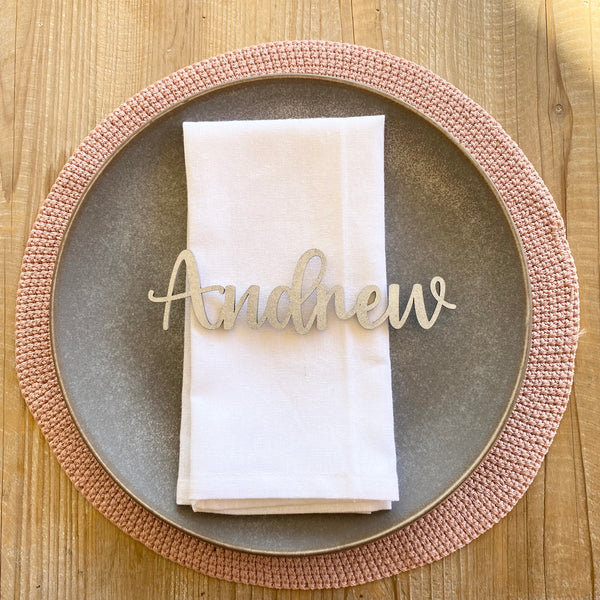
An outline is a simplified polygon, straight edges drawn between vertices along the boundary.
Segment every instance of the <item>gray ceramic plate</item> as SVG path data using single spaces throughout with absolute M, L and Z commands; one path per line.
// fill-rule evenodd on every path
M 201 538 L 229 547 L 264 553 L 315 553 L 352 546 L 375 538 L 410 523 L 449 495 L 474 469 L 496 439 L 516 399 L 526 360 L 529 341 L 530 302 L 527 275 L 518 237 L 505 208 L 485 174 L 447 134 L 412 108 L 374 91 L 332 79 L 297 76 L 255 79 L 216 88 L 190 99 L 153 119 L 111 156 L 84 195 L 67 231 L 55 275 L 51 316 L 54 354 L 63 391 L 75 420 L 91 449 L 108 471 L 131 496 L 164 519 Z M 183 343 L 183 314 L 180 306 L 172 312 L 170 330 L 161 331 L 162 308 L 145 300 L 148 291 L 167 281 L 175 257 L 186 244 L 186 191 L 181 123 L 185 120 L 220 120 L 348 116 L 386 114 L 386 243 L 389 282 L 427 282 L 436 274 L 446 278 L 449 299 L 459 307 L 427 332 L 411 321 L 401 330 L 390 331 L 400 500 L 390 510 L 371 515 L 229 516 L 198 514 L 175 504 Z

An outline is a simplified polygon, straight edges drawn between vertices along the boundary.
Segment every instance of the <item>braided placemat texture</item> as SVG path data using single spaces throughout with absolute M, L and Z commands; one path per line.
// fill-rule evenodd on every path
M 167 558 L 213 577 L 270 587 L 312 589 L 350 586 L 388 576 L 440 559 L 473 540 L 508 513 L 525 492 L 542 463 L 566 407 L 572 381 L 579 320 L 579 305 L 576 273 L 560 214 L 546 187 L 525 156 L 494 119 L 460 91 L 425 68 L 377 50 L 333 42 L 301 41 L 270 43 L 231 52 L 182 69 L 142 91 L 111 113 L 82 143 L 61 172 L 35 222 L 24 257 L 18 297 L 16 337 L 16 366 L 25 400 L 62 467 L 80 492 L 104 515 L 126 533 Z M 529 359 L 521 392 L 501 436 L 481 464 L 453 495 L 421 518 L 401 530 L 376 541 L 346 550 L 320 555 L 282 557 L 244 553 L 211 545 L 166 523 L 141 506 L 110 478 L 85 444 L 70 415 L 60 390 L 52 354 L 49 316 L 52 279 L 61 240 L 75 208 L 91 180 L 114 150 L 144 123 L 171 106 L 213 86 L 254 76 L 291 73 L 324 75 L 372 87 L 404 101 L 432 119 L 458 141 L 482 167 L 500 192 L 519 233 L 527 261 L 532 297 L 532 333 Z

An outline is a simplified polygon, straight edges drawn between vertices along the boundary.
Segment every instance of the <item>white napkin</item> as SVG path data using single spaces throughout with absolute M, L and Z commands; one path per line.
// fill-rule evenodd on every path
M 252 330 L 246 322 L 245 306 L 231 331 L 202 329 L 187 306 L 178 503 L 191 505 L 194 510 L 235 514 L 266 514 L 320 512 L 368 512 L 389 508 L 398 497 L 394 440 L 390 362 L 387 323 L 373 330 L 363 329 L 355 319 L 340 321 L 330 309 L 327 329 L 298 335 L 291 324 L 279 331 L 267 324 Z M 386 293 L 386 273 L 384 238 L 383 116 L 352 118 L 183 123 L 188 194 L 188 246 L 197 260 L 201 285 L 236 285 L 237 298 L 252 284 L 260 285 L 260 316 L 272 288 L 290 284 L 298 258 L 310 248 L 323 250 L 328 264 L 323 283 L 344 285 L 347 309 L 353 305 L 360 288 L 375 283 Z M 204 294 L 208 315 L 223 302 L 221 294 Z

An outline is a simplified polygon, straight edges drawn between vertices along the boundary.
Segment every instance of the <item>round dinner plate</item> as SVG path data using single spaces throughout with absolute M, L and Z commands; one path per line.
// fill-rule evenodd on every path
M 417 519 L 454 492 L 477 466 L 498 437 L 519 392 L 529 349 L 531 308 L 527 270 L 519 239 L 505 206 L 485 173 L 450 135 L 412 107 L 377 90 L 329 77 L 276 75 L 246 79 L 212 88 L 174 105 L 138 128 L 103 164 L 81 198 L 65 233 L 54 276 L 51 304 L 52 349 L 63 394 L 79 430 L 97 459 L 130 496 L 161 518 L 203 540 L 245 551 L 272 554 L 308 554 L 338 550 L 378 538 Z M 169 331 L 162 331 L 162 308 L 146 300 L 148 291 L 166 285 L 175 257 L 186 245 L 186 185 L 181 122 L 185 121 L 336 117 L 385 114 L 386 253 L 388 281 L 398 283 L 407 296 L 413 282 L 428 282 L 438 274 L 447 282 L 447 298 L 458 307 L 426 332 L 414 320 L 390 334 L 399 496 L 391 510 L 368 515 L 310 515 L 236 516 L 201 514 L 175 503 L 178 463 L 183 347 L 183 307 L 174 305 Z

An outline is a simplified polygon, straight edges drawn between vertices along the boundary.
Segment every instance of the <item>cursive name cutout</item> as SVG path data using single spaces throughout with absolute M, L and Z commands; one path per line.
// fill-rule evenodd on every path
M 259 302 L 260 286 L 250 285 L 238 300 L 235 285 L 213 285 L 202 287 L 195 257 L 189 249 L 182 250 L 174 262 L 166 296 L 156 296 L 154 290 L 149 290 L 148 298 L 151 302 L 164 303 L 163 329 L 168 330 L 172 302 L 190 297 L 193 314 L 204 329 L 212 330 L 222 327 L 226 330 L 232 329 L 242 308 L 246 304 L 246 324 L 253 329 L 258 329 L 267 322 L 276 329 L 283 329 L 291 323 L 298 334 L 306 334 L 314 327 L 319 330 L 326 330 L 329 304 L 333 302 L 333 308 L 337 319 L 347 320 L 355 316 L 359 324 L 366 329 L 375 329 L 387 320 L 394 329 L 402 329 L 413 309 L 418 323 L 423 329 L 430 329 L 436 322 L 443 308 L 455 309 L 456 305 L 445 300 L 446 284 L 442 277 L 436 276 L 431 279 L 429 289 L 436 304 L 431 316 L 427 314 L 422 284 L 414 284 L 410 295 L 402 310 L 400 306 L 400 285 L 389 284 L 386 309 L 378 318 L 370 319 L 369 315 L 381 302 L 383 294 L 377 285 L 367 285 L 359 291 L 352 309 L 346 310 L 345 292 L 341 284 L 328 288 L 322 282 L 327 266 L 326 257 L 321 250 L 315 248 L 305 251 L 297 262 L 291 285 L 279 285 L 270 292 L 264 311 L 259 318 Z M 212 322 L 207 315 L 204 299 L 205 295 L 215 293 L 224 297 L 216 318 Z M 316 258 L 320 263 L 319 272 L 310 284 L 306 286 L 304 279 L 309 262 Z M 186 292 L 173 293 L 181 264 L 185 265 Z M 303 308 L 315 302 L 306 319 L 303 315 Z M 287 301 L 282 307 L 282 297 L 287 297 Z

